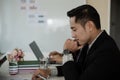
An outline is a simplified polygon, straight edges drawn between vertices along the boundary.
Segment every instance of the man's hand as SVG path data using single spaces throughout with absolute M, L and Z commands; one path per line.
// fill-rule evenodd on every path
M 62 63 L 62 56 L 64 56 L 60 53 L 56 51 L 52 51 L 54 52 L 50 52 L 49 57 L 51 61 L 54 61 L 58 63 Z
M 44 80 L 38 75 L 40 75 L 45 78 L 48 78 L 50 74 L 50 69 L 39 69 L 35 71 L 32 77 L 32 80 Z
M 63 50 L 67 49 L 68 50 L 72 52 L 74 52 L 81 48 L 82 48 L 82 46 L 77 44 L 79 43 L 75 40 L 69 39 L 68 38 L 64 44 Z

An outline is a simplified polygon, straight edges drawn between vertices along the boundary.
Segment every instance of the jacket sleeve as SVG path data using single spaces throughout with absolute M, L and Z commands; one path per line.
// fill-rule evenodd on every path
M 64 64 L 62 70 L 63 68 L 63 72 L 65 79 L 66 80 L 78 80 L 79 74 L 76 67 L 74 62 L 73 61 L 69 61 Z
M 85 71 L 80 72 L 78 71 L 74 62 L 72 61 L 67 62 L 64 64 L 62 70 L 63 68 L 63 74 L 65 78 L 65 80 L 108 80 L 113 79 L 115 80 L 115 78 L 120 79 L 120 76 L 119 78 L 118 74 L 120 71 L 120 62 L 119 64 L 120 58 L 117 56 L 113 56 L 115 57 L 108 55 L 110 56 L 106 58 L 106 56 L 101 56 L 101 57 L 96 59 L 92 62 L 90 62 L 92 63 L 83 70 Z
M 56 66 L 56 67 L 58 71 L 57 77 L 58 76 L 63 76 L 62 66 Z
M 56 75 L 60 76 L 63 76 L 63 71 L 62 67 L 64 66 L 56 66 L 57 70 L 58 70 L 58 74 Z M 75 61 L 78 54 L 80 50 L 79 50 L 74 53 L 72 53 L 74 61 Z

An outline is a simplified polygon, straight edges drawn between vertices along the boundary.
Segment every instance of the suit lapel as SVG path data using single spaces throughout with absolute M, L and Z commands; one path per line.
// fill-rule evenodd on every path
M 104 30 L 99 37 L 98 37 L 89 50 L 84 61 L 83 66 L 82 65 L 83 70 L 86 68 L 89 63 L 88 59 L 89 61 L 89 57 L 91 58 L 90 59 L 94 56 L 92 55 L 96 55 L 94 53 L 98 48 L 98 47 L 102 46 L 101 45 L 104 41 L 105 37 L 107 37 L 108 36 L 106 32 Z M 92 57 L 90 57 L 90 56 L 91 56 Z
M 92 54 L 99 46 L 100 48 L 100 43 L 101 45 L 103 41 L 104 43 L 104 39 L 107 35 L 108 36 L 106 32 L 104 30 L 101 34 L 96 40 L 91 47 L 88 52 L 88 56 Z

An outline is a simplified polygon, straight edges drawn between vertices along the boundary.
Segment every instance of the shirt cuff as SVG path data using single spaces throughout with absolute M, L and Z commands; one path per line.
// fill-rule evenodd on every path
M 63 64 L 69 61 L 73 61 L 73 57 L 72 54 L 64 54 L 63 57 Z
M 55 66 L 51 66 L 53 67 L 50 67 L 51 72 L 51 76 L 57 76 L 58 72 L 57 68 Z

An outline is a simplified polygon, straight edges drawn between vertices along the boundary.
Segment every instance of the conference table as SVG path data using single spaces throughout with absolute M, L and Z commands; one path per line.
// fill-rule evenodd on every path
M 9 63 L 10 62 L 6 61 L 4 63 L 0 68 L 0 80 L 31 80 L 32 76 L 34 72 L 34 70 L 30 70 L 22 72 L 23 71 L 19 71 L 16 75 L 10 75 L 9 72 Z M 64 77 L 52 76 L 47 79 L 48 80 L 65 80 Z

